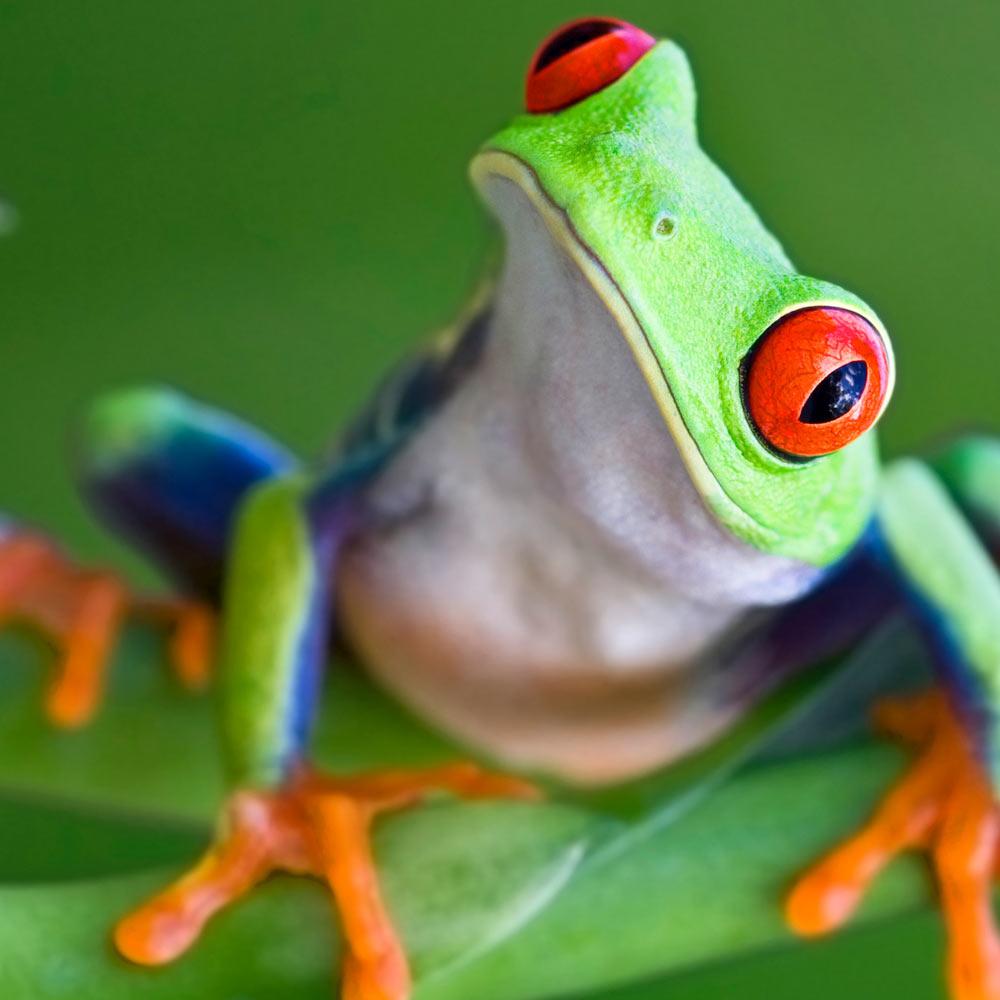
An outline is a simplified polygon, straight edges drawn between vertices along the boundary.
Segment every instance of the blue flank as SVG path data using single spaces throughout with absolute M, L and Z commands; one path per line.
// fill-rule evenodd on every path
M 360 492 L 378 473 L 410 435 L 401 430 L 395 438 L 357 446 L 342 458 L 333 471 L 310 489 L 304 498 L 303 509 L 311 554 L 312 581 L 308 596 L 308 605 L 299 621 L 300 632 L 293 663 L 290 667 L 290 697 L 285 701 L 286 715 L 282 722 L 283 742 L 292 761 L 299 756 L 308 743 L 322 681 L 322 670 L 335 624 L 332 620 L 332 582 L 335 577 L 337 559 L 344 544 L 356 529 L 363 515 L 359 501 Z
M 153 388 L 119 392 L 98 402 L 86 424 L 80 459 L 82 489 L 101 514 L 189 591 L 215 602 L 220 599 L 235 514 L 254 486 L 273 479 L 292 507 L 284 516 L 297 517 L 304 528 L 308 574 L 279 628 L 292 631 L 276 662 L 254 667 L 269 673 L 253 680 L 268 690 L 268 713 L 273 725 L 266 754 L 285 771 L 300 758 L 309 739 L 329 642 L 337 627 L 332 618 L 332 584 L 343 545 L 370 515 L 363 502 L 363 491 L 418 428 L 444 404 L 480 360 L 489 332 L 488 311 L 475 317 L 452 344 L 432 346 L 399 368 L 380 388 L 341 439 L 340 448 L 330 461 L 331 470 L 309 482 L 289 453 L 246 424 L 167 389 Z M 233 621 L 230 614 L 225 626 L 240 635 L 255 622 Z M 243 614 L 267 615 L 267 606 Z
M 291 668 L 289 697 L 285 700 L 285 714 L 281 724 L 283 732 L 282 743 L 286 750 L 286 764 L 300 758 L 309 741 L 316 714 L 328 644 L 328 618 L 331 600 L 331 578 L 325 560 L 320 560 L 313 568 L 314 580 L 300 624 L 301 629 Z
M 970 666 L 959 641 L 945 618 L 926 595 L 922 593 L 893 557 L 876 521 L 874 527 L 872 553 L 881 569 L 901 596 L 911 619 L 924 637 L 934 660 L 941 681 L 950 695 L 967 731 L 973 735 L 980 761 L 993 773 L 993 737 L 995 716 L 975 671 Z
M 293 665 L 290 670 L 291 695 L 283 725 L 284 742 L 293 760 L 306 746 L 313 723 L 328 642 L 336 624 L 331 621 L 332 587 L 338 555 L 345 541 L 363 524 L 366 514 L 359 495 L 406 443 L 421 424 L 441 407 L 480 356 L 488 328 L 486 313 L 476 317 L 448 353 L 431 350 L 406 363 L 383 383 L 367 407 L 343 436 L 339 455 L 334 457 L 331 471 L 315 482 L 307 492 L 303 504 L 312 553 L 314 577 L 308 608 L 300 621 L 301 630 Z

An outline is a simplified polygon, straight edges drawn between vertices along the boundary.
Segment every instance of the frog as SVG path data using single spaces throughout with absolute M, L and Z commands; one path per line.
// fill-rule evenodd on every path
M 390 372 L 320 462 L 308 463 L 243 420 L 164 386 L 127 387 L 99 397 L 79 423 L 76 456 L 80 488 L 101 519 L 175 581 L 175 599 L 139 599 L 114 572 L 87 570 L 36 530 L 12 518 L 0 529 L 0 614 L 41 628 L 62 652 L 45 707 L 54 723 L 79 726 L 95 713 L 116 634 L 131 613 L 169 628 L 172 665 L 192 688 L 216 678 L 229 785 L 212 846 L 184 876 L 122 918 L 113 931 L 117 949 L 135 964 L 164 965 L 194 945 L 207 921 L 276 870 L 318 877 L 330 888 L 344 932 L 343 997 L 406 1000 L 413 990 L 406 950 L 382 894 L 370 837 L 374 821 L 435 794 L 523 801 L 527 823 L 545 777 L 559 787 L 606 788 L 666 769 L 722 738 L 773 692 L 851 646 L 892 613 L 910 613 L 939 669 L 929 690 L 879 701 L 874 714 L 881 731 L 908 747 L 913 760 L 861 827 L 792 881 L 782 905 L 789 926 L 804 937 L 828 933 L 848 921 L 878 874 L 902 851 L 926 851 L 937 878 L 948 935 L 948 982 L 956 1000 L 1000 998 L 1000 952 L 989 906 L 998 835 L 1000 641 L 1000 441 L 964 436 L 924 457 L 881 461 L 875 428 L 892 395 L 896 367 L 887 330 L 869 304 L 831 282 L 799 274 L 777 240 L 698 141 L 693 74 L 682 48 L 619 19 L 589 17 L 563 25 L 542 41 L 528 67 L 524 110 L 482 146 L 469 166 L 473 184 L 503 231 L 503 263 L 452 326 Z M 469 761 L 355 774 L 329 774 L 310 762 L 310 736 L 330 643 L 343 644 L 390 696 L 471 751 Z

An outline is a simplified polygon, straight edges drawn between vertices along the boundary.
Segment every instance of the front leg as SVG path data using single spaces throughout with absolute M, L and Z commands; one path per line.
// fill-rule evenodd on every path
M 787 915 L 792 928 L 805 935 L 823 934 L 849 919 L 877 874 L 902 850 L 926 850 L 936 873 L 949 939 L 948 978 L 954 1000 L 1000 1000 L 1000 943 L 992 915 L 992 885 L 1000 854 L 1000 819 L 995 790 L 1000 776 L 997 709 L 1000 704 L 1000 579 L 987 554 L 932 472 L 917 462 L 899 462 L 888 471 L 877 518 L 884 540 L 884 564 L 906 597 L 929 638 L 941 670 L 943 688 L 915 698 L 888 701 L 876 707 L 876 723 L 887 734 L 916 750 L 915 762 L 884 799 L 866 826 L 818 863 L 798 881 L 788 900 Z
M 223 725 L 233 791 L 223 811 L 215 844 L 187 875 L 119 923 L 114 938 L 121 953 L 137 963 L 155 965 L 172 960 L 192 944 L 211 915 L 245 893 L 274 869 L 318 876 L 329 885 L 340 915 L 346 944 L 343 995 L 348 1000 L 406 1000 L 411 983 L 404 950 L 381 897 L 370 841 L 370 827 L 378 815 L 414 804 L 430 792 L 443 791 L 464 797 L 536 797 L 535 789 L 523 781 L 489 773 L 471 764 L 343 777 L 322 775 L 307 763 L 306 748 L 329 632 L 330 587 L 340 549 L 350 533 L 356 510 L 352 485 L 357 474 L 346 468 L 330 481 L 314 486 L 301 478 L 282 479 L 258 488 L 239 516 L 224 603 L 222 654 Z

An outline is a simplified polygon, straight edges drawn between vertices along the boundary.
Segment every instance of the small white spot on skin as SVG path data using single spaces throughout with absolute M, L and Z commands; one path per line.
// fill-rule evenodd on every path
M 15 206 L 11 203 L 4 200 L 0 199 L 0 236 L 8 236 L 13 234 L 19 226 L 20 220 L 20 216 Z

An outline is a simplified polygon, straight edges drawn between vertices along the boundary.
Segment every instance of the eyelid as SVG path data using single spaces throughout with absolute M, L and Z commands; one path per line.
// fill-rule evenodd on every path
M 564 25 L 545 39 L 536 51 L 528 70 L 525 86 L 525 105 L 528 113 L 541 114 L 560 111 L 598 92 L 616 81 L 657 43 L 654 38 L 627 22 L 611 18 L 582 18 Z

